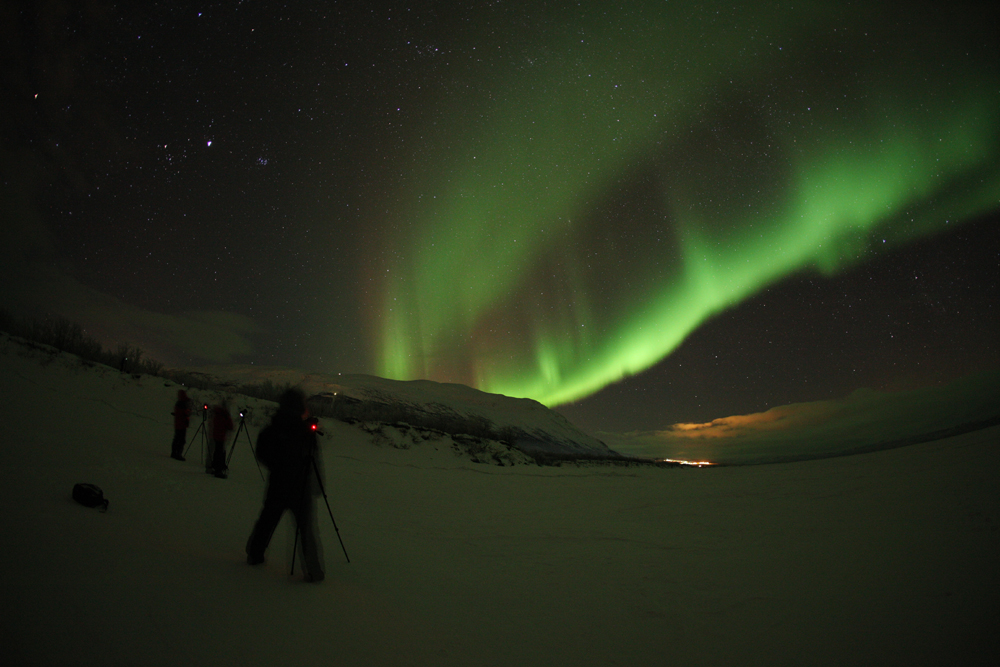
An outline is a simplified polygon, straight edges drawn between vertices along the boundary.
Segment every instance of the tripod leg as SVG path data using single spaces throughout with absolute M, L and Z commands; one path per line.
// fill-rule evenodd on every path
M 245 424 L 243 419 L 241 419 L 239 426 L 234 437 L 234 440 L 227 457 L 226 462 L 227 467 L 229 466 L 237 443 L 240 432 L 245 428 Z
M 339 529 L 333 516 L 325 489 L 321 479 L 315 457 L 311 457 L 314 471 L 328 511 L 332 523 L 348 564 L 350 560 L 339 532 Z
M 290 576 L 294 575 L 295 567 L 295 561 L 297 549 L 299 538 L 299 534 L 300 528 L 296 521 L 296 530 L 294 539 L 293 544 L 293 552 L 292 556 L 291 565 Z
M 257 459 L 255 450 L 253 446 L 249 433 L 248 427 L 246 431 L 248 443 L 250 447 L 255 463 L 258 469 L 258 470 L 263 482 L 265 479 L 261 469 L 259 461 Z
M 195 432 L 191 440 L 187 445 L 184 451 L 184 456 L 186 457 L 189 450 L 194 441 L 198 438 L 199 431 L 202 435 L 202 442 L 204 441 L 205 433 L 205 423 L 203 419 L 202 425 L 201 423 L 198 428 Z
M 245 419 L 242 418 L 239 426 L 227 459 L 227 468 L 232 457 L 241 432 L 245 433 L 252 453 L 262 481 L 266 481 L 262 471 L 253 446 L 249 431 L 249 427 L 245 425 Z

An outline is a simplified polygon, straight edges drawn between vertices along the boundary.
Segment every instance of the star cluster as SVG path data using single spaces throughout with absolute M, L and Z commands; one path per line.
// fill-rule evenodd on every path
M 126 338 L 171 364 L 240 362 L 457 382 L 554 404 L 591 428 L 649 428 L 843 394 L 861 386 L 893 387 L 941 380 L 997 361 L 996 331 L 999 82 L 994 10 L 962 11 L 951 2 L 861 8 L 835 3 L 766 3 L 742 10 L 718 3 L 363 3 L 150 3 L 134 9 L 96 0 L 72 4 L 41 1 L 4 8 L 2 257 L 7 309 L 72 317 L 108 341 Z

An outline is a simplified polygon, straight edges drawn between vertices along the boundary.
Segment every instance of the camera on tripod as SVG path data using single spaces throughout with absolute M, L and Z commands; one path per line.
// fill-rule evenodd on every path
M 248 418 L 250 415 L 251 409 L 248 407 L 242 407 L 244 408 L 240 408 L 238 413 L 241 419 L 242 418 Z
M 318 417 L 309 417 L 306 421 L 312 431 L 319 435 L 325 435 L 323 431 L 319 430 L 318 424 L 319 420 Z

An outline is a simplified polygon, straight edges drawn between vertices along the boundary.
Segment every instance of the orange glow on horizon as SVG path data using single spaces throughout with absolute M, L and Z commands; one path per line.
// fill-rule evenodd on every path
M 754 432 L 783 430 L 823 422 L 831 416 L 833 406 L 822 404 L 794 404 L 770 409 L 764 412 L 719 418 L 706 423 L 679 423 L 671 425 L 663 434 L 675 437 L 696 438 L 727 438 Z
M 686 466 L 699 467 L 715 466 L 715 463 L 708 461 L 692 461 L 672 459 L 657 459 L 657 461 L 669 463 L 675 463 Z

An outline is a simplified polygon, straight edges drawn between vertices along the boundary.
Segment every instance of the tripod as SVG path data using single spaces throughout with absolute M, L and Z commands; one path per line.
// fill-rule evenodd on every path
M 318 483 L 326 504 L 330 518 L 347 561 L 349 564 L 350 561 L 331 510 L 329 502 L 319 473 L 317 464 L 314 456 L 310 455 L 309 458 Z M 295 557 L 301 528 L 297 522 L 295 536 L 293 544 L 293 550 L 291 568 L 291 574 L 294 575 Z M 303 492 L 303 502 L 307 502 L 308 487 L 304 485 Z
M 203 404 L 202 415 L 202 422 L 192 437 L 192 438 L 184 452 L 185 459 L 190 448 L 190 447 L 197 438 L 199 433 L 201 433 L 201 439 L 202 459 L 204 460 L 207 441 L 207 437 L 206 424 L 208 408 L 207 404 Z
M 245 422 L 245 412 L 240 410 L 240 422 L 235 435 L 234 440 L 226 460 L 227 469 L 228 468 L 237 444 L 241 432 L 244 432 L 258 468 L 262 481 L 264 481 L 264 477 L 256 457 L 256 453 L 253 447 L 252 440 L 249 432 L 249 428 Z

